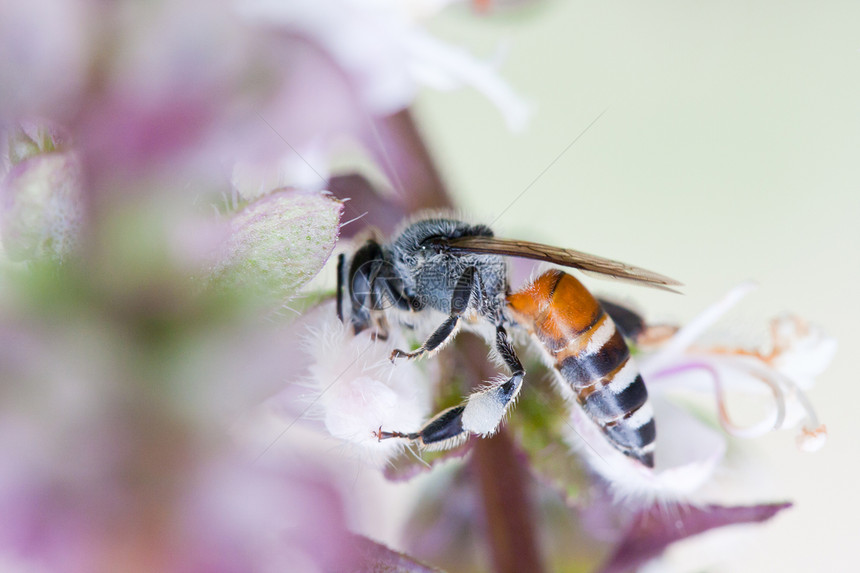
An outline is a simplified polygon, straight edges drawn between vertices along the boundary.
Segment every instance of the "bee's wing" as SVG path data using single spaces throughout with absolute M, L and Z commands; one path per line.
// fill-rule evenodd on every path
M 668 286 L 682 286 L 680 282 L 660 274 L 627 264 L 574 250 L 525 241 L 483 236 L 468 236 L 459 238 L 443 239 L 436 243 L 451 252 L 465 252 L 504 255 L 545 261 L 563 266 L 575 268 L 590 274 L 634 282 L 639 284 L 673 292 L 678 292 Z

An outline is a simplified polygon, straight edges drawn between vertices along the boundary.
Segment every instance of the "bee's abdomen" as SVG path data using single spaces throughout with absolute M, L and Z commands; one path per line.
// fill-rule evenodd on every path
M 523 319 L 555 360 L 555 367 L 562 379 L 570 385 L 578 402 L 589 416 L 599 425 L 612 444 L 620 451 L 652 468 L 656 430 L 651 407 L 648 401 L 647 390 L 623 338 L 597 301 L 576 278 L 556 270 L 543 274 L 529 287 L 508 297 L 509 306 L 517 317 Z

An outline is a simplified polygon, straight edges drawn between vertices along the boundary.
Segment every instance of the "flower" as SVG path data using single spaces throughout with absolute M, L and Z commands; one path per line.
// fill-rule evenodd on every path
M 828 365 L 836 350 L 836 340 L 823 334 L 820 329 L 796 317 L 785 316 L 774 319 L 771 324 L 771 339 L 758 350 L 721 345 L 696 345 L 706 330 L 755 287 L 750 282 L 734 288 L 721 300 L 707 309 L 639 359 L 640 371 L 647 384 L 658 430 L 656 464 L 653 472 L 616 451 L 603 439 L 595 425 L 577 407 L 571 410 L 572 429 L 567 438 L 585 457 L 592 469 L 605 478 L 617 498 L 648 507 L 656 501 L 665 502 L 688 500 L 711 478 L 726 452 L 725 437 L 670 401 L 677 391 L 714 392 L 717 404 L 716 415 L 722 429 L 731 436 L 749 438 L 775 430 L 792 428 L 803 422 L 797 443 L 802 450 L 812 451 L 821 447 L 826 437 L 826 427 L 820 423 L 805 392 Z M 764 418 L 752 425 L 740 427 L 731 420 L 726 402 L 728 392 L 750 396 L 772 394 L 773 406 Z M 665 327 L 652 330 L 666 332 Z
M 414 180 L 399 172 L 416 160 L 394 130 L 376 125 L 380 118 L 389 118 L 408 108 L 422 85 L 445 91 L 468 85 L 479 90 L 498 107 L 511 131 L 523 130 L 533 108 L 520 97 L 497 74 L 495 64 L 480 62 L 463 49 L 442 42 L 428 33 L 422 23 L 452 1 L 294 0 L 288 3 L 275 0 L 238 0 L 235 7 L 251 27 L 271 35 L 279 65 L 285 65 L 284 80 L 272 96 L 265 99 L 257 112 L 262 121 L 244 128 L 245 151 L 237 155 L 233 168 L 233 182 L 242 197 L 253 198 L 266 189 L 288 185 L 321 189 L 330 177 L 329 162 L 339 149 L 357 142 L 371 152 L 398 192 L 406 194 L 399 180 Z
M 805 393 L 812 387 L 815 378 L 825 370 L 834 356 L 837 345 L 835 339 L 826 335 L 817 327 L 797 317 L 786 315 L 773 319 L 770 326 L 771 337 L 767 344 L 755 350 L 719 345 L 697 346 L 693 344 L 715 320 L 755 287 L 748 283 L 731 290 L 724 299 L 707 310 L 680 331 L 659 351 L 643 363 L 643 374 L 656 382 L 665 379 L 668 384 L 674 376 L 681 377 L 683 373 L 704 373 L 711 378 L 718 403 L 718 421 L 728 433 L 737 437 L 755 437 L 772 430 L 792 428 L 803 421 L 798 443 L 803 450 L 813 450 L 822 445 L 826 433 Z M 761 421 L 748 427 L 739 427 L 730 420 L 724 394 L 728 390 L 757 394 L 770 392 L 774 399 L 774 407 Z M 686 381 L 678 380 L 671 384 L 703 390 L 701 376 L 693 376 Z
M 328 434 L 349 447 L 343 450 L 370 465 L 380 467 L 407 447 L 401 440 L 380 440 L 376 435 L 381 426 L 407 432 L 418 430 L 426 420 L 431 408 L 432 375 L 426 371 L 433 368 L 433 363 L 406 362 L 395 366 L 389 359 L 393 348 L 405 346 L 405 341 L 399 329 L 391 329 L 388 340 L 377 339 L 368 329 L 355 336 L 337 317 L 334 304 L 328 303 L 316 309 L 307 324 L 302 344 L 310 359 L 307 375 L 298 382 L 308 391 L 302 400 L 309 418 L 321 419 Z M 285 402 L 280 410 L 293 420 L 297 419 L 295 413 L 287 411 Z
M 79 241 L 84 217 L 82 202 L 82 169 L 79 154 L 64 148 L 58 135 L 44 128 L 32 126 L 29 133 L 20 127 L 9 135 L 9 154 L 13 165 L 0 184 L 0 235 L 5 253 L 12 259 L 17 261 L 50 257 L 61 261 L 74 251 Z
M 305 0 L 286 3 L 275 0 L 244 0 L 237 3 L 239 10 L 249 20 L 261 26 L 277 26 L 288 32 L 301 34 L 314 39 L 353 79 L 360 99 L 371 115 L 390 115 L 408 106 L 415 97 L 419 84 L 446 91 L 466 85 L 476 88 L 498 107 L 510 129 L 521 130 L 531 114 L 531 107 L 497 76 L 493 64 L 479 62 L 463 49 L 443 43 L 427 32 L 421 23 L 455 0 L 327 0 L 321 1 Z

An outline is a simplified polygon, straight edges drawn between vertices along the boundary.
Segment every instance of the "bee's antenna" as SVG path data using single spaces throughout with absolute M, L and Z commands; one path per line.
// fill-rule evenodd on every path
M 343 292 L 343 274 L 345 255 L 342 253 L 338 255 L 337 272 L 337 284 L 336 299 L 337 317 L 343 324 L 343 302 L 342 298 Z

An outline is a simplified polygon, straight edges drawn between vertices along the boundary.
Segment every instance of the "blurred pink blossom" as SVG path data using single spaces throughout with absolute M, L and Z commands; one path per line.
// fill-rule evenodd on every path
M 71 151 L 55 151 L 33 155 L 16 164 L 0 183 L 0 232 L 5 253 L 13 260 L 22 260 L 47 257 L 62 260 L 77 248 L 84 219 L 81 191 L 82 177 L 80 160 L 77 154 Z

